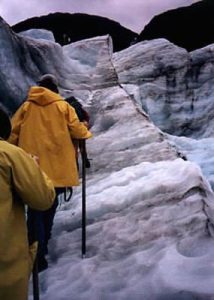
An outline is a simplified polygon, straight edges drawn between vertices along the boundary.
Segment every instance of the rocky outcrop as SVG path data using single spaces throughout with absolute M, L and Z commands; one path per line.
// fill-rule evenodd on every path
M 193 4 L 190 6 L 167 11 L 161 14 L 154 17 L 145 27 L 140 34 L 139 41 L 148 40 L 159 38 L 164 38 L 179 46 L 191 51 L 204 47 L 214 42 L 213 31 L 212 29 L 214 25 L 213 15 L 214 11 L 214 4 L 212 0 L 204 0 Z

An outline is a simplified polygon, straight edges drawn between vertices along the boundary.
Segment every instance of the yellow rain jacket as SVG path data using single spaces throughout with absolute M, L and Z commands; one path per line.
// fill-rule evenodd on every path
M 29 205 L 32 209 L 45 210 L 51 207 L 55 196 L 54 187 L 52 183 L 40 169 L 33 159 L 21 149 L 0 139 L 0 228 L 0 300 L 27 300 L 28 296 L 28 287 L 29 269 L 31 261 L 28 244 L 24 205 L 25 204 Z
M 75 150 L 71 139 L 86 139 L 92 136 L 84 124 L 79 121 L 75 111 L 60 95 L 42 87 L 33 86 L 29 91 L 28 98 L 24 103 L 17 111 L 12 119 L 12 133 L 8 141 L 19 146 L 29 153 L 38 156 L 40 166 L 51 179 L 53 182 L 55 187 L 64 187 L 75 186 L 79 184 L 78 172 L 75 157 Z

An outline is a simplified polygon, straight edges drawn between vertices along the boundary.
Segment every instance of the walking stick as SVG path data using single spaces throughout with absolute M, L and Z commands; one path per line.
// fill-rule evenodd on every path
M 32 272 L 33 290 L 33 300 L 38 300 L 40 299 L 39 290 L 39 285 L 38 266 L 38 248 L 37 251 L 34 263 Z M 28 218 L 31 210 L 32 222 L 32 241 L 38 241 L 39 244 L 38 237 L 38 232 L 37 223 L 36 219 L 37 217 L 34 210 L 28 208 Z M 39 166 L 39 159 L 37 156 L 31 155 L 31 156 L 35 161 Z
M 39 292 L 39 284 L 38 267 L 38 255 L 36 254 L 35 260 L 34 262 L 32 274 L 33 288 L 33 298 L 34 300 L 38 300 L 40 299 Z M 34 213 L 33 214 L 33 241 L 34 241 L 38 240 L 37 231 L 36 217 Z
M 86 158 L 86 149 L 85 140 L 82 140 L 80 141 L 82 150 L 81 152 L 82 162 L 82 258 L 85 258 L 86 250 L 86 170 L 85 166 Z
M 33 268 L 33 274 L 32 272 L 33 280 L 33 298 L 34 300 L 38 300 L 40 299 L 39 294 L 39 283 L 38 268 L 38 261 L 37 256 L 36 256 Z

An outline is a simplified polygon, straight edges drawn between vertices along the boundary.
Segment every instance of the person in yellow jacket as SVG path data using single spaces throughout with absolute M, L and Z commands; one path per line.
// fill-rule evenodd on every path
M 87 128 L 78 118 L 74 109 L 62 98 L 58 92 L 58 83 L 56 77 L 51 74 L 44 74 L 39 81 L 39 86 L 34 86 L 30 88 L 27 99 L 16 112 L 12 119 L 12 133 L 9 140 L 12 143 L 22 148 L 27 152 L 37 157 L 39 161 L 40 166 L 51 179 L 54 184 L 57 196 L 65 188 L 79 185 L 79 179 L 75 156 L 75 149 L 71 139 L 86 139 L 92 136 L 91 132 Z M 55 203 L 50 210 L 43 213 L 37 213 L 38 227 L 40 231 L 39 235 L 40 241 L 38 262 L 39 270 L 47 269 L 47 262 L 44 255 L 47 254 L 47 245 L 51 235 L 51 231 L 54 217 L 58 203 L 57 197 Z M 29 216 L 29 225 L 31 218 L 31 210 Z
M 23 150 L 15 146 L 10 144 L 6 141 L 10 134 L 11 126 L 9 118 L 4 110 L 0 107 L 0 187 L 1 191 L 0 196 L 0 300 L 28 300 L 28 287 L 29 269 L 31 264 L 31 260 L 28 243 L 27 234 L 27 229 L 25 217 L 25 204 L 34 209 L 41 210 L 49 209 L 53 203 L 55 195 L 54 187 L 52 183 L 48 178 L 41 170 L 34 160 Z

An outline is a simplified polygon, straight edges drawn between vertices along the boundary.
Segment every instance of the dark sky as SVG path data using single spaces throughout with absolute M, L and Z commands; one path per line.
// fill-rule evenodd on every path
M 79 12 L 102 16 L 106 17 L 118 22 L 123 26 L 128 28 L 136 32 L 140 32 L 146 24 L 150 21 L 152 17 L 164 11 L 182 6 L 186 6 L 199 1 L 197 0 L 0 0 L 0 14 L 9 25 L 12 25 L 27 18 L 35 16 L 45 15 L 52 12 L 65 12 L 74 13 Z

